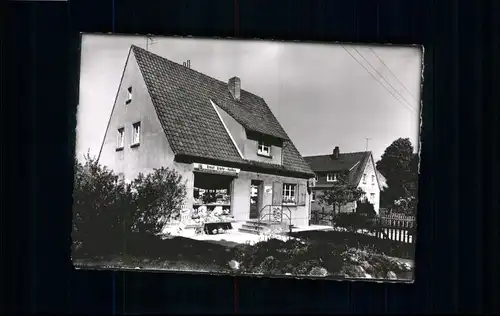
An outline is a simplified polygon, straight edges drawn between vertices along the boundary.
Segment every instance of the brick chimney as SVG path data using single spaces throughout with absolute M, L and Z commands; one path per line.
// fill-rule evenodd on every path
M 241 80 L 237 77 L 233 77 L 229 79 L 228 84 L 228 88 L 232 95 L 235 100 L 238 101 L 240 100 Z
M 339 159 L 340 151 L 338 146 L 336 146 L 333 150 L 333 156 L 332 154 L 333 159 Z

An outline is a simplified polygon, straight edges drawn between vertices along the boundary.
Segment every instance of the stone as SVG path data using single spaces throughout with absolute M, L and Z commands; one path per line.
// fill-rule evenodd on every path
M 309 275 L 312 276 L 319 276 L 323 277 L 328 275 L 328 271 L 324 268 L 320 267 L 313 267 L 310 272 Z
M 386 277 L 389 279 L 397 279 L 397 277 L 396 273 L 392 271 L 388 271 Z
M 233 270 L 239 270 L 240 266 L 240 263 L 238 261 L 234 260 L 230 260 L 228 264 L 229 264 L 229 267 Z

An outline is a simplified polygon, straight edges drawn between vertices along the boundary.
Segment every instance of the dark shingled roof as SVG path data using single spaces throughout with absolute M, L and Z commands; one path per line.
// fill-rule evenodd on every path
M 203 74 L 138 47 L 132 44 L 131 50 L 134 54 L 163 128 L 175 155 L 182 155 L 205 158 L 248 165 L 253 165 L 257 164 L 270 169 L 278 169 L 312 175 L 313 173 L 291 141 L 265 102 L 262 98 L 242 89 L 239 101 L 234 100 L 226 83 Z M 248 130 L 282 139 L 284 143 L 283 147 L 283 166 L 261 163 L 242 159 L 211 103 L 210 99 Z
M 309 156 L 303 157 L 310 167 L 315 173 L 349 171 L 349 183 L 356 185 L 360 182 L 364 170 L 369 160 L 372 159 L 372 153 L 369 151 L 363 152 L 341 153 L 340 152 L 338 160 L 333 158 L 332 154 L 326 155 Z

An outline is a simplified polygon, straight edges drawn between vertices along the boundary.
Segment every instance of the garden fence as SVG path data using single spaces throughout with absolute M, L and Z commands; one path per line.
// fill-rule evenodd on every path
M 416 221 L 415 217 L 402 214 L 391 213 L 384 209 L 380 209 L 378 220 L 380 230 L 375 233 L 376 236 L 383 239 L 388 239 L 405 243 L 413 243 L 416 229 Z M 331 213 L 323 210 L 319 210 L 311 212 L 311 225 L 320 225 L 333 226 Z

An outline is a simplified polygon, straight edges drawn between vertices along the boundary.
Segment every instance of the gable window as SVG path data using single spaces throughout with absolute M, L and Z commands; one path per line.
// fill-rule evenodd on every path
M 371 178 L 372 185 L 375 185 L 375 175 L 372 175 Z
M 366 184 L 366 175 L 367 177 L 366 173 L 364 174 L 363 175 L 363 179 L 362 177 L 363 181 L 363 184 Z
M 338 180 L 337 177 L 337 173 L 328 173 L 327 176 L 327 182 L 333 182 Z
M 259 141 L 258 143 L 258 147 L 257 154 L 260 155 L 268 157 L 272 156 L 271 155 L 271 146 L 268 144 L 262 141 Z
M 119 150 L 123 149 L 124 145 L 124 128 L 119 128 L 118 131 L 117 138 L 117 142 L 116 149 Z
M 296 184 L 283 184 L 283 204 L 296 204 Z
M 139 145 L 140 141 L 141 130 L 141 126 L 140 122 L 138 122 L 133 124 L 132 146 L 136 146 Z
M 132 86 L 128 87 L 127 92 L 127 97 L 126 104 L 127 104 L 131 103 L 132 99 L 132 87 L 130 87 Z
M 375 202 L 375 193 L 370 193 L 370 203 L 374 204 Z

